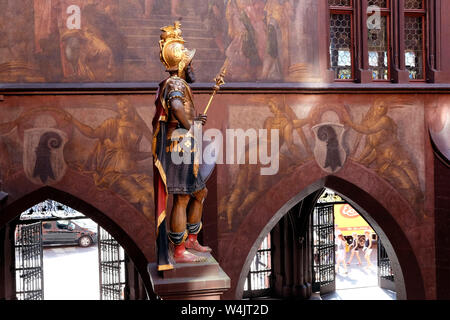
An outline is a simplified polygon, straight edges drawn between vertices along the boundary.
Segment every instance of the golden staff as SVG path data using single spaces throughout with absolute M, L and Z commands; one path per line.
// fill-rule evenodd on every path
M 215 80 L 215 84 L 213 88 L 213 91 L 210 98 L 208 103 L 203 114 L 206 115 L 209 108 L 216 93 L 220 90 L 220 86 L 224 85 L 225 83 L 224 78 L 226 74 L 228 64 L 226 63 L 223 67 L 220 72 L 216 77 Z

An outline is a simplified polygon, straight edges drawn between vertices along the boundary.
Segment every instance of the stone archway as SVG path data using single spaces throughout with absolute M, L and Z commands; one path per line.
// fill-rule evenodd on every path
M 396 190 L 385 181 L 366 168 L 349 160 L 347 164 L 336 176 L 325 176 L 314 163 L 309 163 L 297 169 L 292 175 L 271 188 L 261 200 L 248 214 L 236 232 L 231 242 L 240 245 L 230 247 L 221 260 L 221 265 L 230 276 L 232 280 L 232 289 L 226 298 L 241 299 L 245 280 L 249 270 L 251 262 L 261 242 L 278 222 L 292 207 L 312 193 L 325 187 L 332 189 L 348 200 L 350 204 L 360 211 L 363 216 L 380 236 L 392 261 L 396 279 L 397 299 L 425 299 L 425 289 L 424 279 L 413 247 L 407 235 L 398 222 L 402 220 L 404 215 L 413 217 L 412 209 Z M 277 190 L 285 190 L 285 194 L 280 194 Z M 305 177 L 305 172 L 310 174 Z
M 26 210 L 36 204 L 49 199 L 55 200 L 80 212 L 94 221 L 114 237 L 126 251 L 139 273 L 150 298 L 155 298 L 147 271 L 147 264 L 154 259 L 154 223 L 148 219 L 140 212 L 126 201 L 111 192 L 98 190 L 89 178 L 74 171 L 68 171 L 64 179 L 55 186 L 36 186 L 29 182 L 22 172 L 6 182 L 4 187 L 10 195 L 6 204 L 2 209 L 0 217 L 0 227 L 4 226 Z

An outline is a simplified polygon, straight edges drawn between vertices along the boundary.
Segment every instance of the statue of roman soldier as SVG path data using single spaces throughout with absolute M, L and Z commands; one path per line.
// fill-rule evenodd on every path
M 205 183 L 199 173 L 199 165 L 195 158 L 195 141 L 193 133 L 194 123 L 198 125 L 204 125 L 207 119 L 206 115 L 197 115 L 194 105 L 191 88 L 189 84 L 195 81 L 194 69 L 191 63 L 196 51 L 185 48 L 180 23 L 176 21 L 173 26 L 161 27 L 160 58 L 170 76 L 160 83 L 155 103 L 156 111 L 153 121 L 153 147 L 154 169 L 155 204 L 157 228 L 158 270 L 169 270 L 173 268 L 169 255 L 169 240 L 173 249 L 173 260 L 177 263 L 186 263 L 204 261 L 204 256 L 195 253 L 200 252 L 211 252 L 210 248 L 199 244 L 197 236 L 202 227 L 201 223 L 203 204 L 207 194 Z M 173 194 L 173 206 L 170 217 L 170 230 L 166 232 L 166 214 L 168 194 Z M 190 160 L 179 164 L 171 159 L 174 152 Z

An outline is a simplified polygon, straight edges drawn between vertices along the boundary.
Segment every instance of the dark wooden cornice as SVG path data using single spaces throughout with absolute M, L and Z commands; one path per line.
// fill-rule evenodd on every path
M 393 93 L 400 94 L 404 93 L 408 94 L 415 93 L 423 94 L 434 93 L 450 93 L 450 83 L 442 84 L 433 84 L 422 82 L 403 84 L 387 83 L 364 83 L 364 84 L 348 82 L 322 83 L 246 83 L 228 83 L 221 88 L 219 94 L 331 94 L 367 94 L 380 93 L 384 94 Z M 15 84 L 0 84 L 0 96 L 15 95 L 74 95 L 97 94 L 155 94 L 159 84 L 152 82 L 146 83 L 37 83 Z M 195 93 L 206 94 L 212 91 L 213 83 L 199 83 L 191 86 Z

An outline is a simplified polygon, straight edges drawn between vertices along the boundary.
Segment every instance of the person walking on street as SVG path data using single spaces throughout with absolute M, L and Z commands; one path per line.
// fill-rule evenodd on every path
M 366 268 L 368 268 L 372 266 L 372 264 L 370 260 L 370 258 L 372 250 L 372 241 L 369 230 L 368 232 L 367 230 L 365 233 L 365 241 L 363 249 L 364 255 L 365 260 L 366 258 L 367 264 Z
M 355 231 L 352 235 L 352 242 L 350 248 L 351 246 L 351 254 L 349 259 L 347 263 L 349 266 L 354 256 L 356 256 L 358 261 L 358 265 L 361 265 L 361 260 L 359 254 L 358 236 L 356 232 Z
M 345 248 L 346 241 L 342 234 L 339 234 L 337 238 L 336 245 L 337 245 L 336 260 L 336 273 L 339 273 L 339 266 L 342 262 L 345 272 L 346 275 L 347 273 L 347 266 L 345 261 L 345 257 L 346 253 Z

